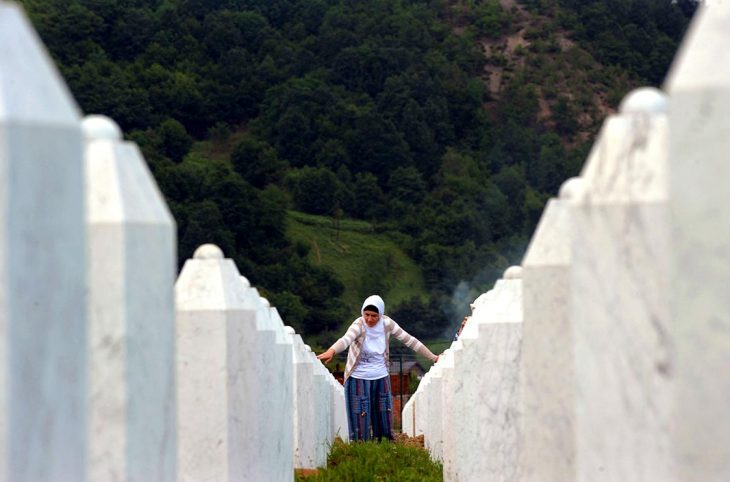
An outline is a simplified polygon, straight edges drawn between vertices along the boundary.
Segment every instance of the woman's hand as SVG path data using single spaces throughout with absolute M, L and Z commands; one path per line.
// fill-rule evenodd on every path
M 334 356 L 335 355 L 335 351 L 331 348 L 321 354 L 317 355 L 317 359 L 321 360 L 326 364 L 330 362 Z

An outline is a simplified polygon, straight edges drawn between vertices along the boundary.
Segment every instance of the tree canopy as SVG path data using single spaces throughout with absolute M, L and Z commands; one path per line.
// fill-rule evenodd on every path
M 625 0 L 614 2 L 563 0 L 525 0 L 510 10 L 494 0 L 461 2 L 388 0 L 68 0 L 23 0 L 25 6 L 85 113 L 104 113 L 117 121 L 130 138 L 140 144 L 178 223 L 181 263 L 203 242 L 216 242 L 297 330 L 322 342 L 331 340 L 333 331 L 353 316 L 340 301 L 343 286 L 334 273 L 309 261 L 309 248 L 286 238 L 287 209 L 372 221 L 379 232 L 390 233 L 421 266 L 431 298 L 410 300 L 393 311 L 411 318 L 419 336 L 437 336 L 462 317 L 447 306 L 455 287 L 465 283 L 483 292 L 508 264 L 518 262 L 548 197 L 556 193 L 562 181 L 577 173 L 600 121 L 631 85 L 660 83 L 695 6 L 691 1 Z M 523 43 L 510 48 L 508 36 Z

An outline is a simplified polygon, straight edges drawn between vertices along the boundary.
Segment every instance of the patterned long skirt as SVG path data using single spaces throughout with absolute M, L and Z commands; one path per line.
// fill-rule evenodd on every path
M 375 439 L 380 440 L 385 438 L 393 441 L 392 426 L 392 401 L 390 376 L 375 380 L 365 380 L 349 377 L 345 384 L 345 391 L 350 441 L 354 441 Z

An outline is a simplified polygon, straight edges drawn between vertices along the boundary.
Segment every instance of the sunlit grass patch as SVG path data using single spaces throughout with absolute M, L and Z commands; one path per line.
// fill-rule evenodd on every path
M 297 474 L 295 480 L 311 482 L 326 481 L 376 481 L 415 482 L 442 481 L 442 465 L 431 461 L 427 452 L 421 448 L 395 443 L 387 443 L 369 442 L 346 444 L 338 440 L 332 447 L 329 455 L 327 468 L 323 469 L 312 475 L 305 475 Z

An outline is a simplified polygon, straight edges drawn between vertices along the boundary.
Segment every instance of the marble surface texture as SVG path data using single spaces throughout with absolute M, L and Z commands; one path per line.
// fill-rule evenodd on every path
M 417 396 L 415 392 L 409 397 L 409 399 L 404 405 L 401 413 L 402 425 L 402 432 L 407 435 L 411 437 L 415 437 L 415 430 L 414 432 L 415 424 L 415 414 L 414 410 L 415 404 L 415 400 Z
M 465 480 L 516 481 L 519 446 L 520 401 L 519 378 L 520 348 L 522 325 L 522 292 L 520 279 L 499 280 L 490 294 L 475 304 L 474 314 L 457 344 L 452 345 L 454 370 L 445 369 L 450 379 L 446 383 L 451 393 L 441 399 L 451 401 L 451 407 L 443 407 L 444 411 L 449 410 L 454 433 L 445 435 L 443 451 L 444 465 L 444 479 L 448 481 Z
M 333 408 L 335 412 L 335 437 L 340 437 L 343 441 L 348 442 L 349 440 L 348 425 L 346 408 L 344 387 L 340 385 L 338 381 L 333 379 L 335 388 L 335 402 Z
M 669 144 L 670 185 L 669 189 L 671 229 L 673 235 L 671 300 L 673 337 L 676 341 L 676 366 L 673 372 L 676 385 L 673 438 L 675 442 L 678 479 L 714 482 L 730 480 L 730 418 L 727 413 L 730 396 L 730 297 L 727 292 L 730 281 L 730 191 L 726 183 L 730 175 L 729 151 L 730 71 L 730 35 L 727 27 L 730 23 L 730 3 L 718 1 L 702 2 L 667 78 L 665 87 L 670 97 L 669 121 L 671 133 Z
M 453 409 L 454 403 L 454 386 L 456 382 L 454 356 L 455 352 L 454 345 L 459 345 L 459 341 L 455 341 L 450 348 L 447 349 L 441 354 L 438 362 L 441 366 L 442 375 L 441 406 L 441 438 L 440 455 L 439 459 L 444 465 L 444 471 L 446 471 L 446 462 L 447 458 L 451 459 L 450 462 L 453 462 L 453 449 L 456 439 L 459 435 L 455 430 L 455 425 L 456 413 Z
M 315 447 L 316 460 L 318 461 L 318 466 L 326 465 L 327 456 L 329 449 L 329 444 L 332 439 L 331 417 L 330 416 L 332 399 L 330 393 L 331 393 L 328 383 L 328 379 L 331 375 L 320 361 L 315 359 L 314 369 L 314 377 L 315 381 L 314 386 L 316 400 L 315 407 L 315 430 L 314 432 L 316 436 Z M 315 356 L 311 351 L 309 356 Z
M 476 398 L 477 384 L 474 380 L 479 380 L 476 367 L 482 356 L 477 350 L 477 343 L 479 335 L 479 323 L 487 321 L 480 314 L 487 313 L 494 309 L 494 303 L 500 290 L 504 287 L 504 283 L 497 283 L 494 289 L 479 296 L 472 305 L 474 314 L 462 331 L 458 341 L 452 344 L 453 360 L 454 364 L 453 375 L 449 383 L 449 387 L 452 391 L 450 412 L 453 425 L 445 439 L 444 456 L 444 480 L 464 480 L 464 464 L 468 462 L 466 454 L 472 453 L 472 445 L 477 436 L 474 420 L 470 415 L 478 402 Z
M 554 199 L 548 202 L 523 260 L 523 304 L 524 314 L 521 379 L 524 406 L 520 461 L 520 480 L 538 482 L 549 480 L 569 482 L 575 480 L 574 401 L 574 385 L 573 328 L 570 317 L 570 270 L 572 227 L 569 204 L 566 200 Z
M 0 480 L 25 481 L 52 480 L 86 480 L 87 443 L 86 438 L 86 296 L 85 261 L 83 152 L 79 110 L 41 42 L 17 4 L 0 1 L 0 254 L 0 424 Z
M 266 369 L 258 375 L 263 375 L 262 386 L 267 386 L 265 401 L 267 415 L 259 420 L 261 435 L 259 440 L 264 460 L 271 460 L 272 466 L 266 468 L 266 475 L 273 480 L 284 480 L 288 478 L 294 469 L 292 456 L 294 435 L 293 412 L 293 373 L 294 369 L 290 337 L 285 334 L 283 322 L 276 308 L 270 307 L 268 301 L 260 297 L 260 305 L 263 305 L 263 312 L 256 318 L 268 320 L 265 330 L 274 334 L 274 342 L 268 354 Z
M 576 414 L 575 418 L 576 479 L 588 482 L 623 480 L 644 481 L 675 481 L 670 439 L 672 394 L 673 345 L 669 329 L 668 269 L 669 243 L 667 196 L 667 121 L 664 113 L 633 113 L 611 117 L 606 121 L 582 174 L 586 187 L 584 199 L 573 210 L 576 234 L 574 238 L 571 268 L 571 318 L 574 329 Z
M 84 120 L 88 251 L 89 343 L 88 359 L 90 364 L 88 410 L 89 428 L 89 479 L 96 481 L 116 481 L 175 480 L 175 342 L 174 286 L 176 267 L 176 247 L 175 224 L 138 148 L 134 144 L 98 135 L 95 122 L 106 122 L 116 127 L 111 120 Z
M 425 374 L 420 383 L 413 405 L 415 413 L 415 430 L 416 436 L 420 435 L 424 435 L 424 440 L 426 435 L 426 427 L 429 401 L 427 395 L 428 387 L 430 384 L 431 375 L 430 377 L 430 371 Z
M 442 455 L 443 442 L 442 433 L 443 426 L 442 413 L 442 384 L 443 380 L 442 365 L 440 362 L 432 366 L 431 371 L 430 383 L 427 387 L 427 394 L 429 401 L 426 414 L 426 424 L 424 430 L 424 438 L 425 448 L 430 452 L 432 459 L 442 461 Z
M 197 249 L 194 259 L 187 260 L 175 284 L 178 353 L 177 362 L 178 480 L 270 480 L 271 467 L 279 462 L 258 439 L 263 431 L 260 427 L 270 416 L 266 397 L 259 396 L 265 389 L 262 380 L 268 361 L 268 352 L 275 342 L 275 333 L 257 329 L 262 323 L 257 316 L 262 312 L 260 298 L 254 289 L 246 289 L 232 260 L 226 259 L 217 247 L 205 245 Z
M 314 409 L 315 402 L 314 393 L 314 364 L 305 347 L 300 335 L 294 334 L 292 338 L 292 346 L 295 375 L 293 381 L 293 388 L 294 396 L 293 400 L 294 414 L 293 420 L 295 425 L 293 445 L 294 463 L 295 468 L 317 468 L 321 461 L 317 460 L 315 452 L 316 440 L 313 435 L 315 422 Z
M 508 482 L 517 481 L 517 466 L 519 454 L 519 438 L 521 419 L 521 393 L 519 382 L 523 317 L 522 302 L 522 279 L 517 279 L 503 280 L 504 287 L 495 311 L 492 316 L 487 317 L 484 323 L 479 324 L 479 350 L 482 354 L 479 371 L 485 374 L 483 382 L 479 385 L 476 396 L 481 402 L 478 406 L 476 425 L 478 429 L 477 445 L 486 456 L 478 458 L 465 472 L 469 480 L 480 478 L 491 481 Z

